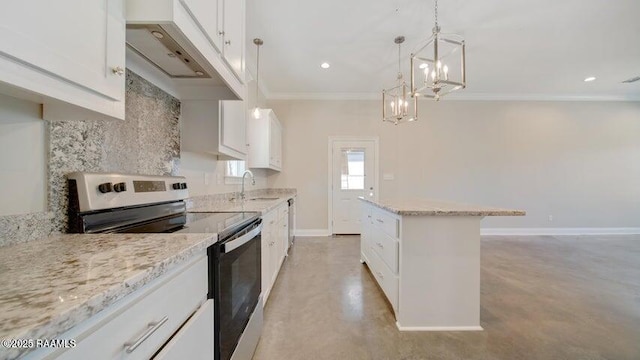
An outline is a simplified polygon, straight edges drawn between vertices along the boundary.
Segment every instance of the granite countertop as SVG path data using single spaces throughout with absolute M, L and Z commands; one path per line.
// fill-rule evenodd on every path
M 227 200 L 194 203 L 193 207 L 189 208 L 188 212 L 258 212 L 263 215 L 269 212 L 288 200 L 296 197 L 295 190 L 287 193 L 271 194 L 249 198 L 243 201 L 241 200 L 235 200 L 231 201 Z
M 0 248 L 0 339 L 22 338 L 27 339 L 50 339 L 55 338 L 82 321 L 90 317 L 199 253 L 204 253 L 205 249 L 217 241 L 217 234 L 64 234 Z M 0 348 L 0 359 L 15 358 L 20 352 L 9 352 L 4 348 Z
M 391 199 L 376 201 L 360 197 L 360 200 L 367 202 L 387 211 L 404 216 L 523 216 L 527 214 L 524 210 L 520 210 L 497 208 L 470 204 L 449 202 L 436 200 L 422 199 Z

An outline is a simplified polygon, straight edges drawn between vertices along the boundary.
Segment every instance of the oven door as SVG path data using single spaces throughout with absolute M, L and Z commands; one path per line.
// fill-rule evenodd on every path
M 213 295 L 216 305 L 215 328 L 216 360 L 226 360 L 230 359 L 247 324 L 258 302 L 261 289 L 261 220 L 257 220 L 243 230 L 213 246 L 214 256 L 214 274 Z

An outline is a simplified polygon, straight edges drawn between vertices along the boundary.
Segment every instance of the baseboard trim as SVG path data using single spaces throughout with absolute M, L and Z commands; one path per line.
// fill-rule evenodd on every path
M 396 324 L 397 328 L 401 331 L 483 331 L 484 329 L 480 326 L 438 326 L 416 327 L 407 327 L 401 326 L 397 321 Z
M 635 227 L 623 228 L 613 228 L 604 227 L 600 228 L 481 228 L 481 235 L 625 235 L 640 234 L 640 228 Z
M 296 229 L 295 232 L 295 236 L 300 237 L 324 237 L 329 236 L 331 235 L 328 229 Z

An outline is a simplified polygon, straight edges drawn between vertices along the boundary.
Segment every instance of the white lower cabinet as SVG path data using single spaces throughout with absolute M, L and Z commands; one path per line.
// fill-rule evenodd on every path
M 288 247 L 288 207 L 286 202 L 272 210 L 263 216 L 262 245 L 262 283 L 263 305 L 265 305 L 278 275 L 287 253 Z
M 27 355 L 27 359 L 49 359 L 72 360 L 97 359 L 149 359 L 164 346 L 161 359 L 201 359 L 186 354 L 213 353 L 213 302 L 206 300 L 208 288 L 208 265 L 207 256 L 203 254 L 187 264 L 155 280 L 151 283 L 120 300 L 110 307 L 101 311 L 60 336 L 61 339 L 76 339 L 77 347 L 69 349 L 59 349 L 46 353 L 35 351 Z
M 185 359 L 194 360 L 210 360 L 214 358 L 214 329 L 212 322 L 214 315 L 214 304 L 212 299 L 208 299 L 201 307 L 187 322 L 171 340 L 153 359 L 164 360 L 181 360 Z
M 362 225 L 361 238 L 361 260 L 366 263 L 377 282 L 396 312 L 398 311 L 399 295 L 399 225 L 400 219 L 391 214 L 385 213 L 369 204 L 363 203 L 363 208 L 361 220 Z M 390 234 L 395 234 L 395 236 L 390 236 Z

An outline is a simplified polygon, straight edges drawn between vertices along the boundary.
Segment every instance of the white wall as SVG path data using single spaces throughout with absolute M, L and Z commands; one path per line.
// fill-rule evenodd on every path
M 329 136 L 350 135 L 380 136 L 380 174 L 391 173 L 396 177 L 393 181 L 380 180 L 380 198 L 397 197 L 404 198 L 419 197 L 476 203 L 486 205 L 524 209 L 529 213 L 526 217 L 507 217 L 485 218 L 481 224 L 486 228 L 619 227 L 640 227 L 640 102 L 501 102 L 461 101 L 420 102 L 420 122 L 395 126 L 381 122 L 380 103 L 376 101 L 277 100 L 269 102 L 284 126 L 283 154 L 283 173 L 270 175 L 269 183 L 273 187 L 298 187 L 298 226 L 302 229 L 327 229 L 327 142 Z
M 225 161 L 218 161 L 215 156 L 211 155 L 187 152 L 182 151 L 181 154 L 179 175 L 186 177 L 189 185 L 189 192 L 191 196 L 195 196 L 233 192 L 239 192 L 242 186 L 237 182 L 230 184 L 225 184 Z M 252 169 L 256 180 L 256 184 L 252 186 L 249 177 L 245 180 L 245 186 L 246 190 L 251 190 L 264 188 L 268 187 L 266 170 Z
M 41 118 L 41 108 L 39 104 L 18 99 L 0 94 L 0 200 L 0 216 L 32 213 L 45 211 L 47 198 L 46 193 L 47 168 L 46 135 L 46 124 Z

